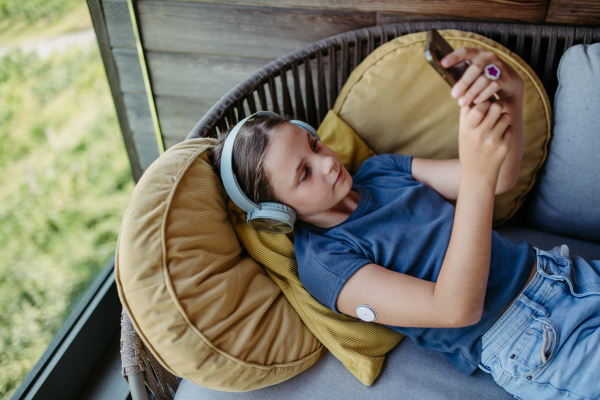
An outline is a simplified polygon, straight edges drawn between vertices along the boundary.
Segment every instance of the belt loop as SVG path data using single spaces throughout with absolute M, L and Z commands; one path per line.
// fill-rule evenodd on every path
M 532 309 L 537 313 L 542 316 L 546 317 L 550 315 L 550 313 L 541 305 L 528 298 L 525 294 L 521 294 L 519 297 L 519 302 L 520 300 L 523 304 Z

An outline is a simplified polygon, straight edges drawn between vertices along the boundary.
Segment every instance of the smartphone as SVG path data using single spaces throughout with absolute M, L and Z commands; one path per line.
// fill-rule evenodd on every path
M 437 30 L 433 29 L 428 32 L 425 47 L 425 57 L 434 68 L 452 88 L 469 66 L 464 60 L 450 67 L 446 68 L 442 67 L 440 61 L 447 55 L 454 51 L 452 47 L 441 35 Z M 495 94 L 488 99 L 492 103 L 498 99 L 497 95 Z M 474 103 L 469 106 L 473 107 Z

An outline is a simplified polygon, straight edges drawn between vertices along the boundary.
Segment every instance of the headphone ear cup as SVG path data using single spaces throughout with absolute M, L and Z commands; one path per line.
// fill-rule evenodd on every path
M 292 120 L 289 122 L 309 132 L 314 139 L 320 140 L 318 133 L 312 126 L 305 122 L 297 120 Z
M 269 202 L 262 203 L 259 203 L 260 209 L 255 210 L 247 214 L 247 223 L 253 227 L 254 229 L 271 233 L 288 233 L 293 231 L 296 218 L 296 212 L 290 207 L 281 203 Z

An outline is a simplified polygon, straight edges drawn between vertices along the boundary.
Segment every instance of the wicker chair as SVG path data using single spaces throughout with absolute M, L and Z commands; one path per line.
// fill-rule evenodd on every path
M 574 45 L 600 42 L 600 28 L 489 23 L 442 21 L 429 21 L 386 25 L 353 31 L 328 38 L 307 46 L 280 58 L 264 67 L 234 88 L 210 109 L 186 138 L 215 137 L 227 130 L 246 116 L 260 110 L 267 110 L 292 116 L 295 119 L 303 120 L 316 127 L 333 106 L 339 92 L 354 68 L 377 47 L 399 36 L 431 29 L 455 29 L 472 32 L 485 36 L 498 42 L 518 55 L 533 68 L 542 81 L 552 103 L 557 85 L 556 71 L 561 57 L 568 48 Z M 131 325 L 127 316 L 123 312 L 121 342 L 123 366 L 122 374 L 129 379 L 133 400 L 145 399 L 142 378 L 157 400 L 173 399 L 169 386 L 175 393 L 178 381 L 159 364 L 145 347 Z

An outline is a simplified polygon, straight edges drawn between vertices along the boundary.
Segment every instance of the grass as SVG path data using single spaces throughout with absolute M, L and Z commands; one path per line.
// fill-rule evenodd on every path
M 37 361 L 91 282 L 103 268 L 114 252 L 117 234 L 133 183 L 127 157 L 98 49 L 93 45 L 89 50 L 75 48 L 63 54 L 55 54 L 46 59 L 14 52 L 0 59 L 0 399 L 8 399 Z M 61 16 L 57 21 L 68 21 L 70 16 Z M 35 36 L 35 30 L 21 30 Z M 78 1 L 76 11 L 85 3 Z
M 87 6 L 84 1 L 76 0 L 61 0 L 59 8 L 63 11 L 50 12 L 49 15 L 40 15 L 36 12 L 31 14 L 39 18 L 32 20 L 28 19 L 23 13 L 19 13 L 15 10 L 5 15 L 0 11 L 0 47 L 8 45 L 17 46 L 26 42 L 36 40 L 40 40 L 66 33 L 92 28 L 91 18 Z M 5 0 L 0 0 L 0 10 L 2 10 L 2 6 Z M 30 2 L 22 1 L 23 5 Z

